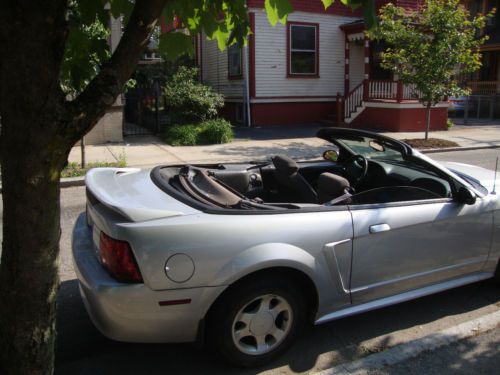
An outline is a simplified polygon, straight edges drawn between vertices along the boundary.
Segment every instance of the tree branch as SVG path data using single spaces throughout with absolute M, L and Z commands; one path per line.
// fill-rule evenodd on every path
M 117 48 L 108 62 L 104 65 L 99 73 L 76 99 L 68 103 L 68 110 L 63 123 L 63 132 L 65 137 L 74 143 L 89 131 L 110 106 L 115 102 L 116 98 L 122 91 L 124 85 L 130 77 L 134 70 L 142 52 L 148 44 L 149 38 L 165 5 L 168 0 L 136 0 L 129 22 Z

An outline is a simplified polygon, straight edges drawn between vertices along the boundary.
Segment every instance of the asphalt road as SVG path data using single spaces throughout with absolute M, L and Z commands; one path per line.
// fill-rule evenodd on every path
M 60 266 L 61 286 L 58 299 L 58 335 L 56 353 L 56 374 L 109 374 L 113 373 L 130 374 L 178 374 L 244 374 L 267 373 L 272 374 L 303 373 L 317 371 L 365 356 L 392 346 L 425 336 L 431 333 L 498 310 L 500 306 L 500 298 L 497 287 L 488 281 L 475 284 L 364 314 L 335 321 L 321 326 L 308 328 L 291 350 L 276 362 L 257 370 L 242 370 L 228 368 L 214 359 L 207 348 L 200 350 L 189 344 L 131 344 L 114 342 L 103 337 L 94 327 L 87 315 L 80 297 L 70 255 L 71 231 L 77 216 L 84 210 L 85 192 L 83 187 L 61 189 L 62 216 L 61 221 L 62 230 Z M 428 155 L 438 160 L 449 160 L 474 164 L 494 168 L 494 161 L 500 150 L 480 150 L 463 152 Z M 0 201 L 0 220 L 3 213 Z

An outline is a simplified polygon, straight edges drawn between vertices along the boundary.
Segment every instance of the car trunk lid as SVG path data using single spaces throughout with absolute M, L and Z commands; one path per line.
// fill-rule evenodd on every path
M 86 176 L 87 195 L 89 204 L 99 203 L 130 221 L 137 222 L 163 218 L 198 213 L 199 211 L 181 202 L 170 196 L 156 186 L 151 179 L 149 170 L 143 170 L 135 168 L 96 168 L 89 171 Z

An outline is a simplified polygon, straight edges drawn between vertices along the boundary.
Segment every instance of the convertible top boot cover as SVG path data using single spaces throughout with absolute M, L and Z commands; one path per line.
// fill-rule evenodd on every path
M 311 186 L 298 171 L 299 171 L 299 166 L 294 160 L 285 155 L 276 155 L 272 160 L 275 167 L 275 176 L 278 183 L 287 188 L 294 191 L 299 198 L 301 202 L 310 203 L 317 203 L 318 199 L 317 194 Z

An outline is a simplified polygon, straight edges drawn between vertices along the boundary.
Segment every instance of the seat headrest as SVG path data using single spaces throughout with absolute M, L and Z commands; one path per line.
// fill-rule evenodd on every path
M 272 161 L 278 173 L 288 176 L 292 175 L 297 172 L 299 168 L 296 162 L 292 159 L 285 155 L 277 155 L 273 157 Z
M 346 193 L 350 185 L 348 180 L 340 176 L 336 175 L 332 173 L 325 172 L 320 175 L 318 179 L 318 198 L 320 203 L 328 202 L 336 198 L 341 196 Z

